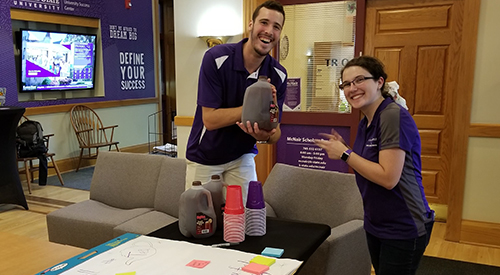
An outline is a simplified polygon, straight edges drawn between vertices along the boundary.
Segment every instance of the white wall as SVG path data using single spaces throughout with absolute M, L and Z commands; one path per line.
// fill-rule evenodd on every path
M 110 108 L 95 109 L 105 126 L 114 125 L 119 125 L 115 130 L 114 140 L 119 141 L 119 148 L 148 143 L 147 119 L 149 114 L 156 112 L 157 108 L 157 103 L 152 104 L 138 105 Z M 50 140 L 50 151 L 56 153 L 55 161 L 64 159 L 78 157 L 80 152 L 78 142 L 71 125 L 69 112 L 67 113 L 60 113 L 36 115 L 29 116 L 29 119 L 39 121 L 42 125 L 44 130 L 44 134 L 53 133 L 54 135 Z
M 500 71 L 500 37 L 497 32 L 500 21 L 498 14 L 500 10 L 500 0 L 482 0 L 480 13 L 473 92 L 471 116 L 471 123 L 500 124 L 500 110 L 498 106 L 500 102 L 500 79 L 498 75 Z M 469 141 L 463 211 L 463 219 L 496 223 L 500 223 L 500 201 L 497 196 L 500 192 L 500 172 L 499 168 L 500 158 L 500 138 L 487 138 L 471 137 Z
M 207 48 L 206 43 L 199 38 L 198 27 L 201 19 L 206 18 L 206 13 L 218 8 L 227 9 L 225 13 L 212 15 L 215 21 L 218 18 L 223 18 L 226 25 L 230 25 L 237 26 L 240 30 L 237 35 L 230 39 L 228 43 L 238 42 L 241 38 L 241 34 L 243 31 L 243 18 L 242 14 L 243 6 L 243 0 L 174 0 L 175 28 L 175 48 L 176 74 L 177 116 L 183 116 L 194 117 L 196 106 L 198 79 L 199 69 L 203 55 Z M 177 126 L 178 158 L 185 158 L 186 147 L 191 127 L 185 126 Z M 236 16 L 233 15 L 225 17 L 232 11 Z M 236 21 L 232 23 L 231 18 Z

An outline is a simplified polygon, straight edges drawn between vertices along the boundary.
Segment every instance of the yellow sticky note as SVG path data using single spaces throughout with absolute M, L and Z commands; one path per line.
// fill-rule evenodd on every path
M 250 263 L 254 263 L 264 265 L 270 266 L 276 262 L 276 259 L 274 258 L 270 258 L 261 256 L 257 256 L 250 260 Z
M 118 273 L 115 275 L 136 275 L 136 272 L 134 271 L 132 272 Z

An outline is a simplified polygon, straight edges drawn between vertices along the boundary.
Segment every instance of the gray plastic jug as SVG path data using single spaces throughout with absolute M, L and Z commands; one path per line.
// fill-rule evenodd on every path
M 216 215 L 213 206 L 212 198 L 210 192 L 203 187 L 200 181 L 194 181 L 191 188 L 183 192 L 180 197 L 179 206 L 179 230 L 185 237 L 204 238 L 212 236 L 216 232 L 217 224 Z
M 202 186 L 209 191 L 210 191 L 212 198 L 214 210 L 216 215 L 217 222 L 217 226 L 220 230 L 223 225 L 223 210 L 225 206 L 225 200 L 223 192 L 223 189 L 225 185 L 221 179 L 219 175 L 212 175 L 211 180 Z
M 250 120 L 252 127 L 255 122 L 257 122 L 260 129 L 271 130 L 277 127 L 278 123 L 278 108 L 273 101 L 271 84 L 267 82 L 267 76 L 261 75 L 256 83 L 253 84 L 248 87 L 245 92 L 243 104 L 241 121 L 245 123 Z

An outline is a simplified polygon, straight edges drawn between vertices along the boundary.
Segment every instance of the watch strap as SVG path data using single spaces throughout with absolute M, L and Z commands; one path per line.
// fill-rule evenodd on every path
M 350 149 L 348 149 L 342 153 L 341 158 L 344 162 L 348 162 L 347 161 L 349 157 L 352 152 L 352 150 Z

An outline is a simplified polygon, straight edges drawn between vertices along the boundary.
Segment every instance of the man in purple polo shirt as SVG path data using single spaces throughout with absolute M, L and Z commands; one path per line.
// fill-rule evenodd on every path
M 192 182 L 198 180 L 204 182 L 208 181 L 212 175 L 219 174 L 228 185 L 236 184 L 242 186 L 244 200 L 246 200 L 246 192 L 250 181 L 257 180 L 254 158 L 257 153 L 256 142 L 271 143 L 276 143 L 281 135 L 279 127 L 270 131 L 261 130 L 258 126 L 240 122 L 242 111 L 243 100 L 246 88 L 256 82 L 261 74 L 267 76 L 273 91 L 273 96 L 279 107 L 280 118 L 285 95 L 287 74 L 285 68 L 269 55 L 270 50 L 277 46 L 285 18 L 283 6 L 279 2 L 273 1 L 267 1 L 256 8 L 249 24 L 250 35 L 248 39 L 244 39 L 238 43 L 218 45 L 210 49 L 205 53 L 201 66 L 199 77 L 197 106 L 193 124 L 187 146 L 186 157 L 188 161 L 186 183 L 186 189 L 191 187 Z

